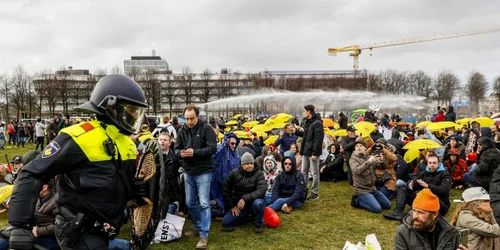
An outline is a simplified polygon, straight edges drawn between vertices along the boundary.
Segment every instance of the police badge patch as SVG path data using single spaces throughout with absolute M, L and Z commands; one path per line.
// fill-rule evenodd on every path
M 42 155 L 41 158 L 48 158 L 54 155 L 58 152 L 59 152 L 61 148 L 59 144 L 57 142 L 53 141 L 51 141 L 44 150 Z

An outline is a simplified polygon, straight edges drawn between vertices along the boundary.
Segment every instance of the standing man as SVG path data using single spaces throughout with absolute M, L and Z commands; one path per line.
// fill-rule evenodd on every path
M 39 119 L 38 117 L 37 122 L 35 125 L 35 134 L 36 138 L 35 145 L 35 150 L 39 150 L 38 149 L 39 144 L 41 146 L 40 149 L 43 149 L 44 147 L 45 134 L 44 132 L 46 128 L 46 125 L 42 123 L 40 117 Z
M 322 153 L 322 145 L 324 137 L 324 132 L 321 118 L 315 113 L 315 107 L 312 105 L 306 105 L 304 108 L 304 117 L 305 121 L 304 126 L 304 131 L 299 131 L 292 127 L 292 132 L 297 135 L 303 137 L 300 149 L 300 155 L 302 155 L 302 173 L 308 177 L 310 167 L 313 177 L 313 181 L 311 194 L 306 198 L 309 200 L 313 200 L 319 198 L 319 157 Z M 306 176 L 305 181 L 305 186 L 308 187 L 308 179 Z
M 208 241 L 208 234 L 210 227 L 211 217 L 210 194 L 210 186 L 214 169 L 214 155 L 217 149 L 217 139 L 213 128 L 208 124 L 203 124 L 199 118 L 199 108 L 193 105 L 188 105 L 183 111 L 186 122 L 178 132 L 178 136 L 174 147 L 175 153 L 185 171 L 185 181 L 186 203 L 193 222 L 195 226 L 195 230 L 199 232 L 200 238 L 195 249 L 206 249 Z
M 34 240 L 32 231 L 36 204 L 42 186 L 55 176 L 59 175 L 56 201 L 58 209 L 54 232 L 61 249 L 93 249 L 104 250 L 108 248 L 109 239 L 123 225 L 123 212 L 128 201 L 132 199 L 143 199 L 146 187 L 143 181 L 135 181 L 137 148 L 130 137 L 134 132 L 135 123 L 147 107 L 145 95 L 139 84 L 130 78 L 122 75 L 108 75 L 97 82 L 89 101 L 75 108 L 78 112 L 89 112 L 96 115 L 96 120 L 63 129 L 32 162 L 22 168 L 22 173 L 16 181 L 16 186 L 11 199 L 8 219 L 11 226 L 10 245 L 11 249 L 31 249 Z M 114 230 L 103 229 L 105 223 L 109 224 Z

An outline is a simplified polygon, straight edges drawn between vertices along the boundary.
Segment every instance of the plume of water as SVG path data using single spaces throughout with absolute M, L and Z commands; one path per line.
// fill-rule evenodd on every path
M 260 91 L 227 98 L 214 101 L 203 104 L 202 106 L 212 107 L 220 105 L 227 105 L 231 106 L 249 104 L 255 104 L 260 102 L 264 102 L 278 104 L 288 108 L 296 108 L 300 109 L 307 104 L 312 104 L 318 107 L 328 107 L 328 109 L 349 109 L 368 108 L 370 101 L 378 105 L 381 105 L 382 109 L 391 109 L 395 108 L 406 109 L 412 109 L 417 110 L 431 107 L 424 102 L 425 97 L 414 95 L 396 95 L 384 93 L 378 93 L 366 91 L 351 91 L 347 90 L 331 91 L 292 92 L 288 91 L 279 91 L 271 89 L 266 89 Z

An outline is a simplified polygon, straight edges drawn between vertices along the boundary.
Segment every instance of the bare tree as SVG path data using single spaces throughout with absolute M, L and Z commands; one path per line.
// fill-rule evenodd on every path
M 140 69 L 136 67 L 132 67 L 132 69 L 128 73 L 127 75 L 135 81 L 138 82 L 139 78 L 140 78 L 141 74 L 142 73 Z
M 172 79 L 171 75 L 167 73 L 166 75 L 165 73 L 165 80 L 162 84 L 162 89 L 161 87 L 162 92 L 162 96 L 165 97 L 167 102 L 169 106 L 169 114 L 171 118 L 172 116 L 172 110 L 173 106 L 176 102 L 179 97 L 176 93 L 178 88 L 178 83 L 174 80 L 176 79 Z
M 143 83 L 144 87 L 143 89 L 145 93 L 147 104 L 148 102 L 148 114 L 149 112 L 149 108 L 152 108 L 152 113 L 156 115 L 159 110 L 160 112 L 161 108 L 160 103 L 161 99 L 161 95 L 160 91 L 161 91 L 160 79 L 158 78 L 158 74 L 152 70 L 147 70 L 143 75 Z
M 7 122 L 10 121 L 9 112 L 11 95 L 12 91 L 11 86 L 11 82 L 9 77 L 7 73 L 2 74 L 4 75 L 0 75 L 0 93 L 1 91 L 2 95 L 0 98 L 0 102 L 5 113 L 5 117 Z
M 111 74 L 122 74 L 122 71 L 120 66 L 119 65 L 115 65 L 111 70 Z
M 207 67 L 202 73 L 201 76 L 201 94 L 199 98 L 200 101 L 205 103 L 209 102 L 211 92 L 211 88 L 212 89 L 210 85 L 213 74 Z
M 16 110 L 17 119 L 22 119 L 21 115 L 25 112 L 26 104 L 26 99 L 28 95 L 29 76 L 22 66 L 19 65 L 15 68 L 11 79 L 12 85 L 12 90 L 11 97 L 12 105 Z
M 485 95 L 488 90 L 488 83 L 486 80 L 484 75 L 479 72 L 475 71 L 474 71 L 470 73 L 467 83 L 464 89 L 464 93 L 468 96 L 471 107 L 471 111 L 475 113 L 479 112 L 479 101 L 483 99 L 484 99 Z
M 438 104 L 442 102 L 447 105 L 450 105 L 453 98 L 460 90 L 460 81 L 458 77 L 454 73 L 450 71 L 441 71 L 438 76 L 435 82 L 434 87 L 436 91 L 436 99 L 438 100 Z
M 246 84 L 245 79 L 242 79 L 242 73 L 239 71 L 234 71 L 234 72 L 232 75 L 233 80 L 233 84 L 231 85 L 234 90 L 236 95 L 241 95 L 244 90 L 246 90 Z
M 182 68 L 182 72 L 180 78 L 181 85 L 179 87 L 184 95 L 184 100 L 186 105 L 190 104 L 192 103 L 193 95 L 193 86 L 194 82 L 193 81 L 194 75 L 190 67 L 188 66 L 184 66 L 186 67 Z
M 433 90 L 432 85 L 432 78 L 423 71 L 419 69 L 419 71 L 410 74 L 409 77 L 410 84 L 412 87 L 412 92 L 420 96 L 423 96 L 427 98 L 425 99 L 429 99 L 431 95 Z
M 497 76 L 494 81 L 493 84 L 493 93 L 497 99 L 497 100 L 499 104 L 498 110 L 499 109 L 500 111 L 500 76 Z
M 70 98 L 72 85 L 72 78 L 69 69 L 68 71 L 64 65 L 60 70 L 56 72 L 54 76 L 56 81 L 57 91 L 56 95 L 58 99 L 57 100 L 58 103 L 62 106 L 64 115 L 69 113 L 69 107 L 72 101 L 71 96 Z

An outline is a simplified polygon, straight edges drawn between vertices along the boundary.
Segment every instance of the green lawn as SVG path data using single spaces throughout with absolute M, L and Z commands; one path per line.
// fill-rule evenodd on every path
M 320 196 L 318 200 L 306 202 L 302 208 L 295 210 L 289 215 L 279 213 L 281 224 L 278 228 L 270 228 L 266 226 L 263 234 L 257 236 L 253 231 L 253 225 L 242 226 L 232 233 L 224 233 L 220 231 L 221 227 L 220 222 L 212 221 L 209 239 L 209 249 L 341 249 L 347 239 L 352 242 L 364 241 L 366 235 L 375 233 L 383 249 L 392 249 L 395 229 L 399 223 L 394 221 L 389 221 L 383 218 L 381 214 L 374 214 L 364 210 L 351 208 L 350 203 L 353 188 L 345 182 L 337 183 L 320 183 Z M 184 237 L 178 241 L 157 245 L 153 245 L 152 249 L 193 249 L 197 242 L 197 237 L 188 238 Z M 10 158 L 33 148 L 30 144 L 25 149 L 9 148 L 0 151 L 0 153 L 7 152 Z M 122 228 L 120 238 L 130 238 L 129 226 Z M 461 198 L 461 191 L 451 190 L 450 200 Z M 5 213 L 0 215 L 0 226 L 4 227 L 7 222 L 7 217 Z M 446 218 L 450 221 L 456 206 L 453 202 Z M 186 221 L 184 231 L 193 229 L 190 221 Z M 1 164 L 6 160 L 2 159 Z

